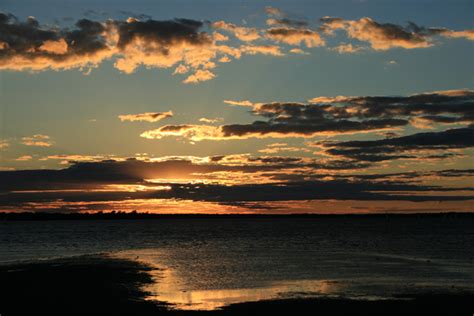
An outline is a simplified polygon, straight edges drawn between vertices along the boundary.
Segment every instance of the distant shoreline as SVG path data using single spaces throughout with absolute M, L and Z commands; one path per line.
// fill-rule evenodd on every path
M 25 221 L 48 220 L 132 220 L 155 219 L 221 219 L 226 218 L 230 219 L 235 218 L 263 219 L 276 218 L 422 218 L 474 218 L 474 212 L 448 212 L 426 213 L 383 213 L 363 214 L 359 213 L 347 214 L 314 214 L 310 213 L 294 214 L 200 214 L 161 214 L 141 212 L 118 212 L 76 213 L 54 213 L 40 212 L 36 213 L 32 212 L 0 212 L 0 221 Z

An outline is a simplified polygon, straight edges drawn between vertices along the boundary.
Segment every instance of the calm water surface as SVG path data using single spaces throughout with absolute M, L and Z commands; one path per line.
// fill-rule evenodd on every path
M 213 309 L 230 303 L 286 297 L 340 296 L 364 299 L 385 299 L 395 295 L 439 291 L 474 291 L 474 217 L 453 218 L 431 217 L 383 218 L 379 217 L 320 217 L 314 218 L 181 218 L 177 219 L 80 221 L 0 221 L 0 261 L 4 263 L 13 261 L 41 259 L 104 252 L 120 257 L 144 261 L 158 268 L 153 274 L 156 283 L 146 289 L 151 292 L 151 298 L 176 304 L 178 308 Z

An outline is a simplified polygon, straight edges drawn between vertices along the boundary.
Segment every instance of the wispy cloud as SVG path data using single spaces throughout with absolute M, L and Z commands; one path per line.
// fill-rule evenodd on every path
M 167 118 L 173 117 L 173 113 L 172 111 L 169 111 L 165 112 L 149 112 L 136 114 L 132 114 L 120 115 L 118 116 L 121 121 L 132 121 L 130 122 L 138 121 L 153 122 L 157 122 Z
M 10 146 L 10 142 L 7 140 L 0 140 L 0 150 L 3 149 L 5 149 L 9 147 Z
M 21 156 L 15 159 L 17 161 L 28 161 L 32 160 L 33 157 L 30 155 L 25 155 Z
M 208 118 L 202 117 L 204 118 L 200 118 L 199 121 L 205 123 L 211 124 L 215 123 L 222 122 L 224 119 L 220 117 L 214 118 Z
M 347 20 L 336 17 L 325 17 L 321 19 L 322 23 L 321 29 L 327 34 L 331 35 L 338 30 L 344 30 L 347 34 L 349 38 L 369 43 L 372 49 L 382 51 L 394 48 L 414 49 L 419 48 L 427 48 L 435 45 L 433 38 L 437 36 L 464 38 L 470 40 L 474 40 L 474 30 L 455 31 L 444 28 L 432 27 L 422 27 L 412 22 L 405 26 L 389 23 L 380 23 L 367 16 L 358 20 Z
M 234 100 L 224 100 L 223 102 L 230 105 L 235 106 L 245 106 L 252 107 L 254 105 L 251 101 L 247 100 L 242 100 L 238 101 Z
M 27 137 L 23 137 L 21 142 L 22 144 L 27 146 L 44 147 L 51 147 L 53 144 L 52 139 L 51 141 L 50 136 L 41 134 L 35 134 L 35 135 Z
M 318 32 L 308 29 L 293 28 L 287 27 L 274 27 L 266 30 L 266 37 L 274 41 L 283 43 L 291 45 L 300 45 L 304 43 L 308 48 L 316 47 L 325 45 L 325 41 L 323 40 Z

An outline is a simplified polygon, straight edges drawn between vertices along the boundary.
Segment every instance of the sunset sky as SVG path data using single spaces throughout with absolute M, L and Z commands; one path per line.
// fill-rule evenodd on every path
M 474 2 L 470 1 L 175 1 L 35 1 L 3 0 L 0 13 L 0 211 L 146 211 L 162 213 L 345 213 L 473 211 L 474 81 Z

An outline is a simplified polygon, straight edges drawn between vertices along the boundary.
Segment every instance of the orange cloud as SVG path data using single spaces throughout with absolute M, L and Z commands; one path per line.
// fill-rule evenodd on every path
M 133 18 L 122 21 L 109 20 L 102 23 L 85 19 L 79 20 L 74 30 L 40 27 L 37 21 L 20 22 L 12 16 L 0 13 L 5 29 L 15 34 L 0 42 L 0 69 L 23 71 L 27 70 L 34 71 L 80 69 L 86 74 L 106 60 L 112 60 L 115 68 L 127 74 L 132 73 L 140 66 L 151 68 L 167 68 L 176 67 L 173 73 L 180 75 L 193 71 L 191 75 L 184 79 L 183 83 L 197 83 L 210 80 L 217 76 L 209 70 L 217 67 L 217 63 L 226 63 L 231 61 L 231 57 L 238 59 L 244 54 L 251 55 L 261 54 L 265 55 L 282 56 L 283 54 L 277 46 L 265 45 L 244 45 L 238 48 L 217 43 L 227 41 L 228 37 L 217 32 L 210 33 L 200 30 L 205 27 L 203 22 L 184 19 L 161 21 L 151 20 L 143 21 Z M 261 37 L 256 29 L 237 26 L 220 20 L 213 27 L 222 28 L 231 32 L 246 42 L 256 40 Z
M 474 30 L 452 31 L 454 30 L 452 30 L 445 29 L 440 31 L 440 35 L 449 38 L 463 38 L 469 40 L 474 41 Z
M 4 149 L 8 147 L 9 147 L 10 144 L 9 143 L 7 140 L 0 140 L 0 149 Z
M 214 78 L 215 76 L 216 75 L 208 70 L 204 70 L 198 69 L 195 73 L 191 75 L 184 80 L 183 79 L 183 83 L 197 83 L 210 80 Z
M 274 144 L 268 145 L 267 148 L 262 149 L 257 151 L 259 152 L 269 154 L 274 154 L 284 152 L 309 152 L 311 151 L 307 148 L 301 147 L 287 146 L 287 144 L 276 143 Z
M 291 53 L 303 55 L 309 55 L 311 54 L 307 52 L 302 50 L 303 49 L 297 48 L 292 48 L 290 51 Z
M 28 146 L 45 147 L 51 147 L 53 143 L 52 142 L 49 136 L 40 134 L 37 134 L 30 137 L 23 137 L 21 143 L 24 145 Z
M 285 55 L 281 52 L 281 48 L 277 46 L 273 45 L 248 45 L 246 46 L 241 46 L 240 48 L 241 52 L 246 54 L 253 55 L 260 54 L 264 55 L 279 56 L 283 56 Z
M 261 37 L 257 29 L 253 28 L 244 27 L 238 26 L 234 24 L 225 22 L 226 21 L 217 21 L 212 24 L 213 28 L 221 29 L 234 34 L 238 39 L 242 41 L 249 42 L 257 40 Z
M 137 114 L 120 115 L 118 116 L 121 121 L 132 121 L 130 122 L 136 121 L 157 122 L 167 118 L 169 118 L 173 116 L 173 112 L 172 111 L 168 111 L 166 112 L 149 112 Z
M 267 30 L 266 37 L 272 40 L 279 42 L 285 43 L 291 45 L 300 45 L 303 43 L 309 48 L 320 46 L 324 46 L 325 42 L 318 33 L 309 29 L 305 29 L 284 27 L 275 27 Z
M 284 15 L 282 10 L 279 9 L 274 7 L 268 6 L 266 8 L 265 6 L 265 11 L 268 15 L 275 16 L 280 16 Z
M 30 155 L 25 155 L 21 156 L 15 159 L 17 161 L 28 161 L 32 159 L 33 157 Z
M 438 35 L 449 38 L 464 38 L 468 40 L 474 40 L 474 30 L 468 30 L 456 31 L 444 28 L 439 28 L 431 27 L 429 28 L 421 27 L 411 22 L 406 26 L 388 23 L 379 23 L 368 17 L 365 17 L 358 20 L 345 20 L 341 18 L 329 17 L 325 17 L 320 20 L 324 23 L 321 27 L 325 34 L 331 35 L 337 30 L 344 30 L 350 38 L 368 42 L 374 50 L 386 50 L 398 47 L 407 49 L 424 48 L 434 46 L 433 37 Z
M 237 101 L 231 100 L 224 100 L 223 102 L 230 105 L 235 106 L 241 106 L 252 107 L 254 104 L 248 100 Z
M 61 55 L 66 54 L 68 49 L 68 45 L 65 40 L 61 38 L 62 39 L 56 40 L 58 41 L 49 40 L 45 41 L 38 49 L 38 50 L 43 51 L 54 54 Z
M 199 121 L 201 122 L 210 124 L 215 123 L 222 122 L 224 119 L 220 117 L 214 118 L 208 118 L 202 117 L 204 118 L 200 118 Z
M 364 50 L 364 48 L 360 46 L 355 46 L 349 43 L 350 44 L 342 44 L 338 46 L 331 48 L 331 50 L 335 51 L 341 54 L 344 54 L 357 53 L 363 50 Z

